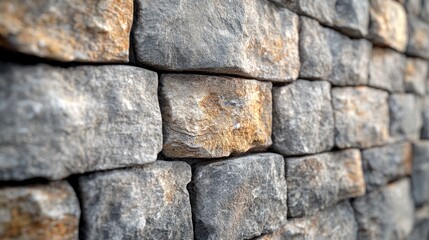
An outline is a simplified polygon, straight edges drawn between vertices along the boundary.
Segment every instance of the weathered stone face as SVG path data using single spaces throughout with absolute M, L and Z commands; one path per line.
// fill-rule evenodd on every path
M 375 47 L 372 51 L 372 57 L 369 66 L 369 86 L 380 88 L 387 90 L 391 92 L 404 92 L 404 76 L 406 61 L 406 57 L 403 55 L 393 50 L 386 48 Z
M 409 30 L 407 52 L 410 55 L 425 58 L 429 58 L 429 23 L 424 22 L 418 18 L 410 15 L 408 15 L 408 26 Z
M 262 153 L 248 156 L 229 159 L 222 161 L 203 163 L 197 164 L 193 170 L 192 199 L 193 215 L 196 239 L 247 239 L 271 232 L 283 226 L 286 222 L 287 208 L 286 195 L 286 186 L 283 157 L 279 155 L 270 153 Z
M 137 0 L 137 15 L 135 29 L 133 33 L 134 47 L 137 63 L 164 69 L 180 71 L 184 70 L 233 74 L 260 79 L 284 82 L 295 80 L 298 76 L 299 72 L 298 31 L 298 16 L 284 8 L 278 8 L 268 1 L 251 1 L 247 0 L 231 1 L 221 1 L 214 3 L 210 0 L 194 0 L 190 1 L 178 0 Z
M 422 110 L 423 118 L 422 125 L 421 138 L 424 139 L 429 139 L 429 96 L 427 95 L 422 101 Z
M 158 161 L 154 163 L 139 167 L 90 174 L 79 178 L 79 184 L 82 207 L 82 219 L 81 234 L 87 239 L 193 239 L 193 233 L 191 209 L 188 192 L 185 186 L 191 181 L 191 169 L 189 165 L 183 162 L 174 162 Z
M 40 177 L 52 179 L 60 179 L 74 173 L 115 168 L 156 161 L 156 157 L 162 146 L 162 123 L 157 96 L 157 74 L 143 69 L 127 66 L 88 66 L 63 69 L 45 65 L 25 66 L 2 64 L 0 68 L 0 152 L 0 180 L 19 180 Z
M 55 182 L 44 185 L 33 185 L 14 187 L 0 187 L 0 239 L 32 239 L 36 240 L 55 239 L 78 239 L 78 235 L 80 211 L 79 203 L 74 191 L 70 185 L 66 182 Z
M 417 0 L 407 0 L 403 3 L 405 3 L 405 8 L 408 14 L 408 15 L 412 15 L 417 16 L 419 15 L 422 7 L 422 2 L 424 2 L 425 1 Z
M 412 229 L 414 220 L 414 209 L 413 202 L 410 195 L 410 183 L 409 179 L 405 179 L 392 183 L 385 187 L 354 200 L 352 205 L 355 210 L 355 214 L 359 229 L 358 234 L 358 239 L 384 239 L 388 240 L 393 239 L 405 239 L 410 233 Z
M 427 1 L 422 1 L 422 7 L 421 11 L 420 16 L 424 21 L 429 22 L 429 2 Z
M 2 14 L 0 21 L 0 46 L 24 53 L 61 61 L 104 62 L 128 62 L 130 32 L 133 18 L 133 0 L 115 1 L 111 0 L 91 1 L 74 0 L 60 1 L 41 0 L 37 1 L 17 0 L 5 0 L 0 2 L 0 7 Z
M 386 145 L 386 146 L 367 149 L 362 151 L 362 159 L 367 192 L 373 191 L 380 187 L 387 185 L 388 183 L 411 174 L 412 170 L 412 147 L 410 143 L 395 143 L 397 144 Z
M 369 38 L 374 42 L 379 45 L 388 46 L 397 50 L 401 52 L 405 51 L 407 44 L 407 33 L 408 35 L 407 16 L 404 7 L 399 3 L 395 1 L 391 0 L 369 0 L 370 6 L 370 17 Z
M 246 152 L 250 150 L 259 150 L 264 149 L 271 145 L 272 106 L 271 83 L 236 78 L 198 75 L 169 74 L 162 76 L 161 84 L 161 106 L 164 125 L 164 145 L 163 152 L 167 157 L 186 158 L 208 158 L 223 157 Z
M 429 141 L 421 141 L 413 144 L 413 169 L 412 180 L 413 196 L 415 204 L 419 206 L 425 203 L 429 203 L 429 183 L 428 185 L 429 179 Z
M 420 134 L 422 125 L 422 117 L 421 113 L 420 104 L 417 98 L 412 94 L 393 94 L 389 96 L 390 116 L 390 135 L 392 139 L 401 140 L 405 139 L 410 140 L 417 140 L 420 138 Z
M 312 81 L 298 80 L 291 84 L 281 87 L 273 87 L 273 148 L 278 152 L 284 155 L 289 155 L 312 154 L 329 150 L 334 146 L 334 123 L 330 92 L 331 88 L 329 83 L 325 81 Z
M 345 87 L 341 88 L 332 88 L 332 99 L 335 121 L 335 129 L 336 133 L 335 140 L 335 144 L 340 148 L 358 147 L 365 148 L 373 146 L 381 145 L 387 141 L 389 136 L 389 117 L 388 96 L 387 92 L 366 87 Z
M 363 195 L 365 192 L 365 182 L 361 164 L 361 156 L 359 150 L 354 149 L 337 152 L 326 153 L 315 155 L 286 159 L 286 178 L 288 186 L 288 215 L 291 217 L 300 217 L 308 215 L 314 215 L 317 211 L 333 205 L 342 200 Z
M 406 62 L 405 73 L 405 89 L 407 92 L 411 92 L 416 93 L 420 95 L 424 95 L 426 92 L 426 78 L 428 74 L 428 64 L 426 61 L 416 58 L 407 58 Z
M 257 238 L 257 240 L 282 240 L 286 239 L 303 240 L 311 240 L 315 239 L 322 240 L 341 239 L 354 240 L 357 236 L 357 224 L 354 215 L 353 209 L 348 201 L 345 201 L 319 212 L 315 215 L 310 217 L 290 219 L 284 227 L 274 233 Z

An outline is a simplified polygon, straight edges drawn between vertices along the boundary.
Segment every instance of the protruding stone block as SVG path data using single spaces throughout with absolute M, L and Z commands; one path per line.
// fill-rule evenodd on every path
M 417 58 L 407 58 L 406 62 L 405 73 L 405 88 L 406 92 L 410 92 L 415 93 L 420 95 L 424 95 L 426 92 L 426 79 L 428 75 L 428 62 L 425 61 Z
M 426 203 L 429 203 L 429 183 L 428 185 L 429 179 L 429 141 L 421 141 L 413 144 L 413 164 L 412 183 L 413 195 L 414 201 L 417 206 L 420 206 Z
M 392 183 L 385 187 L 376 191 L 370 193 L 353 201 L 353 206 L 358 224 L 359 228 L 358 233 L 358 239 L 383 239 L 387 240 L 396 239 L 406 239 L 413 227 L 414 217 L 414 207 L 412 199 L 410 195 L 410 183 L 409 179 L 405 179 Z
M 138 64 L 149 65 L 156 68 L 178 71 L 196 71 L 239 75 L 247 77 L 283 82 L 293 81 L 298 77 L 300 64 L 298 46 L 298 16 L 284 8 L 278 8 L 269 1 L 247 1 L 243 0 L 231 1 L 220 1 L 215 3 L 211 0 L 193 0 L 189 1 L 179 0 L 138 0 L 136 8 L 136 21 L 133 35 L 136 60 Z
M 387 90 L 391 92 L 404 92 L 405 89 L 404 84 L 404 77 L 406 61 L 406 57 L 403 55 L 393 50 L 386 48 L 374 47 L 372 51 L 372 57 L 369 66 L 369 86 L 380 88 Z
M 287 201 L 286 186 L 283 157 L 279 155 L 270 153 L 262 153 L 227 160 L 197 164 L 193 170 L 192 199 L 193 215 L 196 239 L 248 239 L 277 230 L 286 223 L 287 207 Z
M 3 64 L 0 67 L 0 116 L 0 180 L 19 180 L 40 177 L 52 179 L 60 179 L 75 173 L 116 168 L 153 162 L 162 146 L 162 123 L 157 96 L 157 73 L 130 66 L 89 66 L 70 68 L 51 67 L 46 65 L 26 66 Z
M 273 148 L 280 153 L 284 155 L 291 155 L 312 154 L 330 150 L 334 144 L 334 123 L 333 112 L 331 102 L 331 88 L 329 83 L 324 81 L 311 81 L 299 80 L 291 84 L 281 87 L 275 87 L 273 90 Z
M 384 144 L 388 140 L 389 134 L 389 117 L 388 96 L 387 92 L 366 87 L 345 87 L 341 88 L 332 88 L 332 100 L 334 111 L 336 136 L 335 137 L 335 144 L 340 148 L 356 147 L 365 148 Z
M 111 0 L 91 1 L 78 0 L 58 1 L 41 0 L 37 1 L 17 0 L 5 0 L 0 2 L 1 15 L 0 22 L 0 46 L 24 53 L 41 57 L 63 61 L 98 62 L 128 62 L 129 48 L 129 39 L 133 16 L 133 0 L 115 1 Z
M 288 215 L 292 217 L 300 217 L 308 215 L 313 215 L 318 211 L 333 205 L 342 200 L 363 195 L 365 192 L 365 182 L 361 164 L 361 158 L 360 151 L 355 149 L 341 151 L 286 159 L 286 178 L 288 186 Z
M 395 143 L 397 144 L 392 144 L 381 147 L 372 148 L 362 151 L 362 159 L 367 193 L 381 187 L 387 185 L 388 183 L 411 174 L 412 170 L 412 147 L 410 143 Z
M 45 185 L 40 184 L 12 187 L 0 187 L 0 239 L 32 239 L 36 240 L 55 239 L 78 239 L 78 235 L 80 212 L 79 202 L 72 187 L 66 182 L 55 182 Z
M 415 95 L 411 94 L 393 94 L 389 96 L 390 114 L 390 136 L 395 140 L 418 140 L 420 136 L 422 124 L 421 105 Z
M 163 152 L 167 157 L 186 158 L 210 158 L 225 157 L 231 154 L 238 154 L 253 150 L 262 150 L 271 145 L 272 106 L 271 83 L 236 78 L 199 75 L 169 74 L 162 76 L 161 85 L 161 103 L 164 126 L 164 145 Z
M 410 55 L 419 57 L 429 59 L 429 23 L 423 21 L 416 17 L 409 15 L 408 18 L 408 25 L 409 31 L 408 40 L 407 53 Z
M 192 217 L 189 196 L 186 186 L 191 180 L 191 169 L 189 165 L 183 162 L 175 162 L 157 161 L 157 162 L 140 167 L 95 173 L 79 178 L 79 185 L 82 208 L 82 218 L 81 235 L 89 240 L 95 239 L 193 239 Z

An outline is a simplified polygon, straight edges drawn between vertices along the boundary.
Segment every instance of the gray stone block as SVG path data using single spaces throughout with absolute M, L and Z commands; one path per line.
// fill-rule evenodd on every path
M 423 117 L 422 124 L 421 138 L 424 139 L 429 139 L 429 95 L 426 95 L 422 100 L 422 113 Z
M 414 153 L 413 162 L 412 184 L 414 203 L 415 201 L 416 206 L 420 206 L 426 203 L 429 203 L 429 145 L 429 141 L 421 141 L 413 144 L 413 155 Z
M 420 95 L 424 95 L 426 92 L 426 79 L 428 75 L 428 64 L 426 61 L 416 58 L 407 58 L 406 62 L 405 73 L 404 83 L 406 92 L 410 92 L 415 93 Z
M 392 139 L 397 140 L 418 140 L 420 136 L 422 124 L 421 104 L 414 94 L 393 94 L 389 96 L 390 116 L 390 135 Z
M 429 59 L 429 23 L 425 22 L 418 18 L 410 15 L 408 17 L 408 38 L 407 53 L 410 55 L 423 58 Z
M 371 60 L 369 66 L 369 86 L 375 87 L 387 90 L 391 92 L 405 92 L 404 80 L 406 61 L 406 57 L 403 55 L 393 50 L 386 48 L 374 47 L 372 51 L 372 55 Z

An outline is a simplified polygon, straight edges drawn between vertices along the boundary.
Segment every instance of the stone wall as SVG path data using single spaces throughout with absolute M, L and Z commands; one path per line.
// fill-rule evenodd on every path
M 72 0 L 2 0 L 0 8 L 0 239 L 374 239 L 429 239 L 429 1 L 423 0 L 222 0 L 104 0 L 94 1 Z

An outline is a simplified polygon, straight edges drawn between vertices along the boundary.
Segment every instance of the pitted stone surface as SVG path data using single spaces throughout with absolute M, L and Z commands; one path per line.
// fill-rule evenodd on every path
M 287 201 L 286 186 L 283 156 L 271 153 L 263 153 L 228 159 L 220 161 L 197 164 L 193 170 L 192 199 L 193 215 L 196 239 L 248 239 L 277 230 L 286 223 L 287 207 Z
M 64 69 L 45 65 L 25 66 L 2 64 L 0 68 L 0 145 L 0 180 L 19 180 L 40 177 L 52 179 L 60 179 L 75 173 L 115 168 L 156 161 L 156 157 L 162 146 L 162 123 L 157 96 L 157 73 L 130 66 L 85 66 Z
M 238 154 L 253 150 L 262 150 L 271 145 L 272 106 L 271 83 L 236 78 L 198 75 L 169 74 L 162 76 L 161 85 L 161 106 L 164 125 L 164 145 L 163 152 L 167 157 L 188 158 L 206 158 L 225 157 L 231 154 Z
M 413 165 L 412 182 L 413 196 L 415 204 L 419 206 L 425 203 L 429 203 L 429 183 L 428 185 L 429 179 L 429 141 L 421 141 L 413 144 Z
M 228 1 L 196 0 L 187 1 L 183 0 L 138 0 L 136 7 L 137 17 L 133 34 L 135 55 L 138 64 L 149 65 L 156 68 L 181 71 L 186 70 L 239 75 L 253 78 L 284 82 L 295 80 L 298 76 L 300 64 L 298 46 L 298 16 L 285 8 L 278 8 L 269 1 L 252 1 L 246 0 Z
M 388 183 L 411 174 L 412 170 L 412 147 L 410 143 L 396 143 L 379 147 L 367 149 L 362 151 L 362 159 L 367 192 L 369 192 L 388 184 Z
M 334 144 L 334 123 L 330 92 L 331 88 L 329 83 L 325 81 L 314 81 L 298 80 L 293 83 L 282 87 L 274 87 L 273 92 L 273 148 L 278 152 L 284 155 L 291 155 L 312 154 L 330 150 Z
M 291 217 L 299 217 L 313 215 L 318 211 L 333 205 L 342 200 L 354 197 L 365 195 L 365 183 L 364 176 L 361 164 L 361 155 L 359 150 L 355 149 L 350 149 L 337 152 L 326 153 L 286 159 L 286 178 L 288 186 L 288 215 Z
M 2 0 L 0 4 L 2 15 L 0 19 L 0 46 L 24 53 L 62 61 L 99 62 L 128 62 L 129 46 L 129 38 L 133 17 L 133 0 L 118 1 L 110 0 L 92 1 L 74 0 L 60 1 L 40 0 L 36 1 L 20 0 Z
M 72 187 L 66 182 L 54 182 L 47 184 L 37 184 L 24 186 L 8 187 L 0 187 L 0 239 L 32 239 L 36 240 L 57 239 L 78 239 L 78 235 L 80 212 L 79 202 Z
M 424 22 L 418 18 L 410 15 L 408 15 L 408 26 L 409 30 L 407 52 L 410 55 L 428 59 L 429 57 L 429 22 Z
M 392 139 L 399 140 L 418 140 L 420 136 L 422 124 L 421 104 L 414 94 L 393 94 L 389 96 L 390 116 L 390 135 Z
M 405 88 L 406 92 L 410 92 L 415 93 L 420 95 L 424 95 L 426 92 L 426 79 L 428 75 L 428 62 L 421 59 L 415 58 L 407 58 L 406 62 L 405 73 L 405 80 L 404 78 Z
M 177 162 L 156 161 L 156 162 L 139 167 L 101 172 L 79 177 L 79 186 L 82 208 L 82 218 L 81 235 L 86 239 L 110 239 L 114 240 L 125 239 L 193 239 L 192 215 L 188 192 L 186 186 L 191 180 L 191 169 L 189 165 L 183 162 Z
M 374 47 L 372 51 L 372 57 L 369 66 L 369 86 L 380 88 L 387 90 L 391 92 L 404 92 L 405 89 L 404 84 L 404 77 L 406 61 L 406 57 L 399 53 L 393 50 L 386 48 Z
M 388 140 L 389 134 L 389 115 L 388 96 L 387 92 L 366 87 L 345 87 L 341 88 L 332 88 L 332 99 L 335 121 L 335 144 L 340 148 L 358 147 L 365 148 L 384 144 Z
M 355 213 L 359 228 L 358 233 L 358 239 L 381 239 L 385 240 L 400 239 L 406 239 L 413 227 L 414 217 L 414 208 L 412 199 L 410 195 L 410 183 L 409 179 L 404 179 L 396 182 L 392 183 L 385 187 L 354 200 L 352 205 L 355 210 Z

